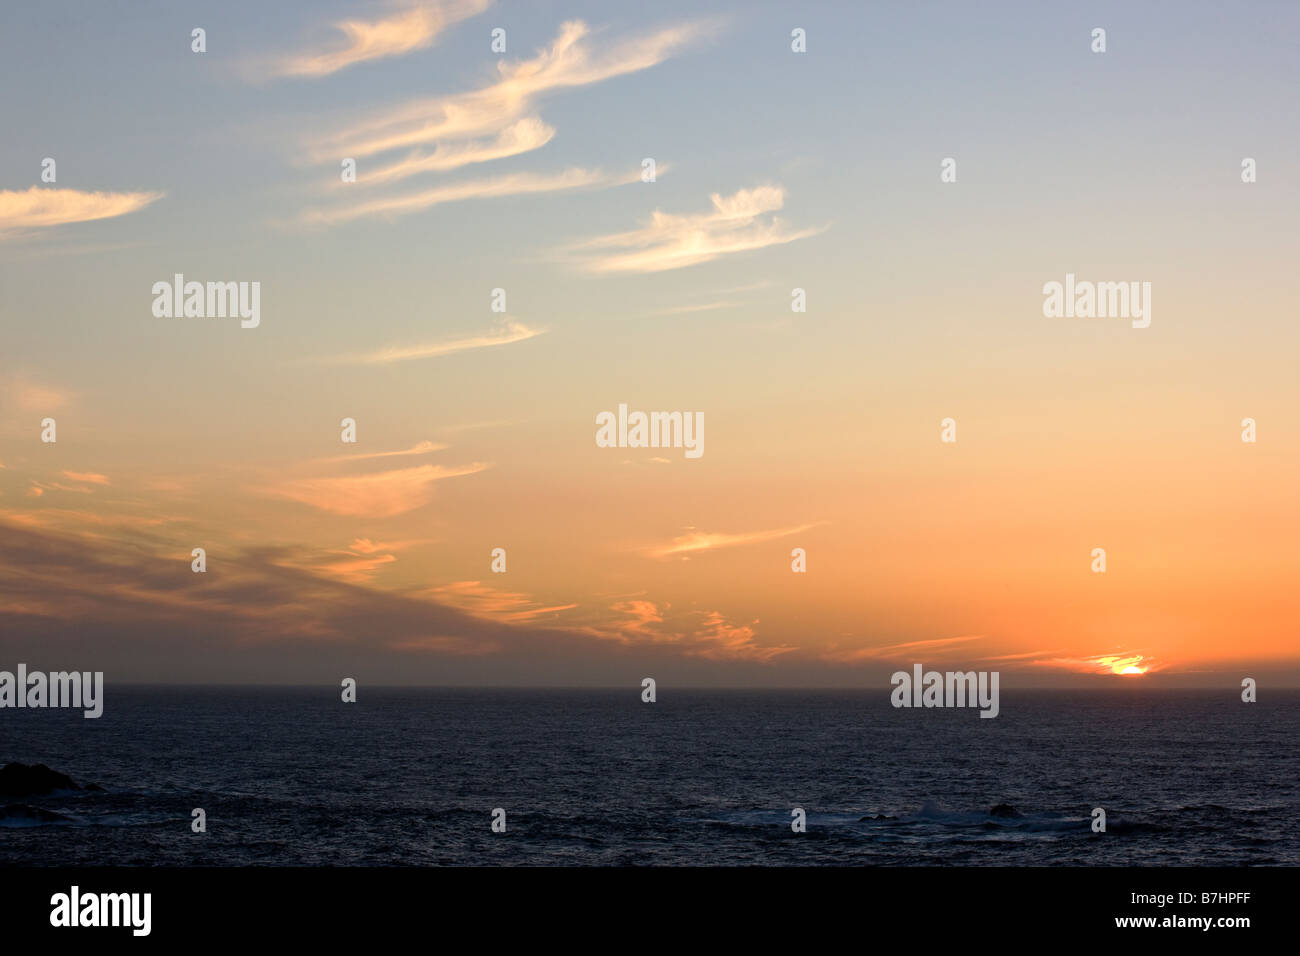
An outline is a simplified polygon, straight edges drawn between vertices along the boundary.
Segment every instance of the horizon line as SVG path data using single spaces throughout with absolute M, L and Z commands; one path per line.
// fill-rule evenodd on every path
M 602 684 L 598 685 L 548 684 L 409 684 L 375 683 L 364 685 L 373 689 L 415 690 L 547 690 L 612 691 L 641 690 L 641 684 Z M 339 684 L 328 683 L 222 682 L 196 682 L 122 681 L 114 683 L 116 687 L 137 688 L 213 688 L 338 689 Z M 672 689 L 710 691 L 830 691 L 834 692 L 887 690 L 891 685 L 737 685 L 671 684 Z M 1106 681 L 1105 687 L 1095 684 L 1017 685 L 1007 689 L 1023 691 L 1100 690 L 1141 685 L 1147 681 L 1129 679 L 1114 682 L 1105 675 L 1099 675 L 1095 681 Z M 1159 685 L 1150 689 L 1162 691 L 1205 690 L 1241 691 L 1240 685 L 1226 684 Z M 1268 687 L 1272 691 L 1300 691 L 1300 683 Z

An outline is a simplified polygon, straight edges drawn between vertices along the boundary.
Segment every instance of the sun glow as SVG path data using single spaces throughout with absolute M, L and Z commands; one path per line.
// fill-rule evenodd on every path
M 1141 675 L 1145 673 L 1145 670 L 1135 665 L 1129 664 L 1117 672 L 1121 675 Z

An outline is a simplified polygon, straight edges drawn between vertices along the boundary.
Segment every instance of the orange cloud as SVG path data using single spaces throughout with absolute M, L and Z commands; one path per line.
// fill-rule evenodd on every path
M 372 542 L 369 538 L 357 538 L 350 544 L 350 551 L 361 554 L 373 554 L 378 552 L 392 549 L 394 546 L 389 544 Z
M 466 466 L 452 468 L 430 465 L 355 476 L 313 478 L 288 481 L 278 486 L 265 489 L 266 494 L 296 501 L 318 509 L 342 516 L 389 517 L 407 512 L 426 505 L 432 500 L 434 483 L 444 479 L 477 473 L 489 467 L 486 463 L 474 463 Z
M 584 628 L 585 632 L 631 645 L 652 644 L 671 644 L 686 656 L 715 660 L 749 660 L 767 663 L 778 656 L 797 650 L 791 646 L 767 646 L 758 644 L 754 621 L 747 624 L 733 624 L 718 611 L 693 611 L 677 615 L 677 623 L 668 623 L 669 607 L 662 608 L 650 600 L 634 599 L 616 603 L 609 608 L 623 619 L 608 623 L 598 623 Z
M 10 400 L 23 411 L 45 413 L 58 411 L 72 400 L 73 394 L 65 390 L 19 381 L 10 384 L 6 390 Z
M 45 507 L 33 512 L 0 511 L 0 519 L 30 527 L 76 532 L 91 536 L 92 532 L 86 530 L 87 526 L 121 529 L 141 529 L 158 527 L 175 519 L 153 516 L 149 517 L 128 515 L 102 515 L 87 511 Z M 35 482 L 28 494 L 32 497 L 41 497 L 45 491 Z
M 68 471 L 64 470 L 63 475 L 71 480 L 80 482 L 104 485 L 110 484 L 110 480 L 104 475 L 96 473 Z
M 270 70 L 276 75 L 315 78 L 325 76 L 359 63 L 402 55 L 431 46 L 438 35 L 454 24 L 482 12 L 490 5 L 491 0 L 459 0 L 461 2 L 423 3 L 387 18 L 375 21 L 349 20 L 341 21 L 334 25 L 345 37 L 347 43 L 338 49 L 289 57 Z
M 373 541 L 368 538 L 355 538 L 345 550 L 328 551 L 323 560 L 309 555 L 305 561 L 288 562 L 289 566 L 302 568 L 309 571 L 319 572 L 342 581 L 359 584 L 370 581 L 380 568 L 394 563 L 399 559 L 391 552 L 402 550 L 414 542 L 403 541 L 390 543 Z
M 364 453 L 336 456 L 317 459 L 318 462 L 327 463 L 333 463 L 391 457 L 409 456 L 426 454 L 446 449 L 450 446 L 443 444 L 437 444 L 430 441 L 422 441 L 409 448 L 395 451 Z
M 618 624 L 618 630 L 639 635 L 654 636 L 657 626 L 662 624 L 665 618 L 654 603 L 646 600 L 631 600 L 617 603 L 610 608 L 617 613 L 626 615 L 626 619 Z
M 389 554 L 380 554 L 367 557 L 354 557 L 350 559 L 327 563 L 320 566 L 322 572 L 342 580 L 358 583 L 368 580 L 378 568 L 396 561 L 396 556 Z
M 873 660 L 889 660 L 904 655 L 929 651 L 944 650 L 954 645 L 982 639 L 983 635 L 963 635 L 954 637 L 917 640 L 879 647 L 861 648 L 849 650 L 831 650 L 822 655 L 825 660 L 850 663 Z
M 43 482 L 32 479 L 28 493 L 29 497 L 40 497 L 48 490 L 52 490 L 84 494 L 91 494 L 93 489 L 83 486 L 72 486 L 57 482 Z
M 675 538 L 668 544 L 647 549 L 647 553 L 655 557 L 661 557 L 734 547 L 769 541 L 796 534 L 826 523 L 818 522 L 786 528 L 763 531 L 735 533 L 715 533 L 696 531 Z
M 526 595 L 491 588 L 478 581 L 460 581 L 432 589 L 427 593 L 441 604 L 455 608 L 476 617 L 501 623 L 518 624 L 531 622 L 542 616 L 576 608 L 576 604 L 545 606 L 539 605 Z
M 755 642 L 756 633 L 753 626 L 757 621 L 744 625 L 734 625 L 724 619 L 718 611 L 705 612 L 702 626 L 691 636 L 696 646 L 686 652 L 691 655 L 716 660 L 746 659 L 767 662 L 780 655 L 794 651 L 795 647 L 783 646 L 760 646 Z

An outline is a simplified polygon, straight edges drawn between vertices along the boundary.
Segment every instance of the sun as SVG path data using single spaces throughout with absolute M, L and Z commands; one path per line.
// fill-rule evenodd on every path
M 1126 675 L 1141 675 L 1145 673 L 1145 670 L 1135 665 L 1130 664 L 1126 666 L 1118 672 L 1121 676 Z

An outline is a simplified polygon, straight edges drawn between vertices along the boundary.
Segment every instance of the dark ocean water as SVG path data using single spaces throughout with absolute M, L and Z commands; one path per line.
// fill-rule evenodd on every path
M 999 718 L 980 719 L 975 710 L 894 710 L 880 691 L 663 691 L 652 705 L 631 690 L 380 690 L 362 686 L 358 704 L 341 704 L 338 689 L 110 689 L 103 718 L 85 721 L 77 711 L 7 710 L 0 712 L 0 762 L 42 763 L 107 791 L 10 800 L 63 814 L 65 822 L 0 819 L 0 865 L 377 865 L 525 864 L 1300 865 L 1300 692 L 1262 693 L 1259 704 L 1243 704 L 1234 691 L 1003 692 Z M 1091 808 L 1107 810 L 1108 833 L 1091 833 Z M 208 833 L 191 833 L 191 809 L 207 811 Z M 807 833 L 792 833 L 790 810 L 807 810 Z M 491 811 L 506 809 L 507 833 L 491 833 Z M 989 816 L 999 802 L 1015 806 L 1019 819 Z

